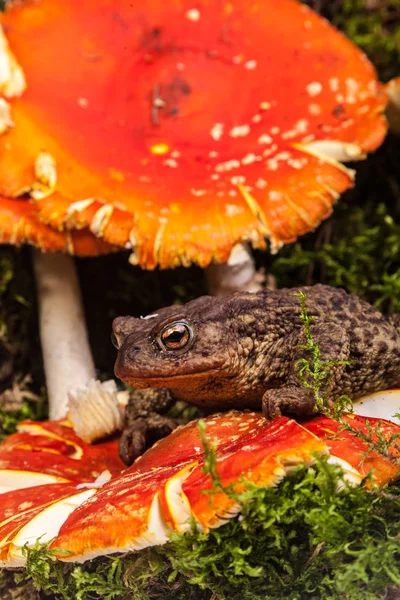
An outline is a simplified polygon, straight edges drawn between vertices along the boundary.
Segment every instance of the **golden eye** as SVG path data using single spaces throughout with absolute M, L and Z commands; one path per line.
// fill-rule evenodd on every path
M 193 336 L 192 330 L 186 323 L 182 322 L 176 322 L 166 326 L 161 332 L 159 337 L 160 343 L 162 347 L 170 350 L 181 349 L 185 347 L 191 340 Z

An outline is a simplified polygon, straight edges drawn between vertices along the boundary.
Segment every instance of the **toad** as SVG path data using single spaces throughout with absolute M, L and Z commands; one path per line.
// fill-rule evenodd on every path
M 305 334 L 304 324 L 300 316 L 300 298 L 294 294 L 300 291 L 305 292 L 308 316 L 312 317 L 311 330 L 314 341 L 318 344 L 322 361 L 336 361 L 330 368 L 324 391 L 327 401 L 332 403 L 344 393 L 354 399 L 365 393 L 400 385 L 400 315 L 387 319 L 378 310 L 356 296 L 348 294 L 343 290 L 321 285 L 296 289 L 264 290 L 256 294 L 238 293 L 224 297 L 201 297 L 184 305 L 164 308 L 143 318 L 119 317 L 113 323 L 113 341 L 119 351 L 114 371 L 118 377 L 138 388 L 167 388 L 175 398 L 212 410 L 224 410 L 236 408 L 261 409 L 268 419 L 281 414 L 305 416 L 313 413 L 315 402 L 313 392 L 301 383 L 297 363 L 301 359 L 311 360 L 310 353 L 304 348 Z

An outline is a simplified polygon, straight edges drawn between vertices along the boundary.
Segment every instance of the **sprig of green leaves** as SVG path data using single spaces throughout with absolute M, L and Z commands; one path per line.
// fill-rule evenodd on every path
M 310 354 L 311 360 L 304 358 L 298 360 L 295 366 L 297 370 L 299 378 L 303 386 L 313 392 L 315 400 L 314 410 L 338 418 L 345 412 L 351 412 L 353 407 L 350 397 L 343 395 L 334 402 L 333 406 L 327 401 L 325 389 L 329 382 L 330 378 L 329 368 L 334 366 L 343 365 L 349 365 L 351 361 L 343 360 L 321 360 L 321 357 L 319 345 L 313 339 L 311 331 L 311 324 L 314 319 L 314 317 L 308 315 L 306 304 L 306 294 L 301 291 L 294 294 L 300 299 L 300 317 L 303 323 L 305 339 L 306 343 L 299 346 Z

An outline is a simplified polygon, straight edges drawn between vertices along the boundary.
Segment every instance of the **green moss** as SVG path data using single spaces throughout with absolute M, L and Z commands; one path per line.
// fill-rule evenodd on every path
M 327 18 L 340 29 L 357 45 L 364 50 L 376 67 L 382 80 L 386 81 L 399 74 L 400 42 L 400 0 L 377 0 L 368 2 L 367 0 L 305 0 L 305 3 Z
M 97 559 L 83 566 L 50 561 L 46 546 L 27 551 L 28 566 L 17 579 L 32 581 L 37 588 L 52 591 L 58 598 L 84 600 L 134 599 L 138 600 L 173 599 L 220 600 L 229 598 L 247 600 L 317 600 L 328 598 L 335 600 L 378 600 L 391 588 L 400 591 L 400 486 L 393 486 L 383 491 L 368 491 L 363 486 L 352 488 L 343 483 L 340 469 L 320 459 L 313 468 L 298 468 L 276 488 L 259 488 L 250 484 L 240 497 L 241 515 L 222 527 L 205 535 L 194 530 L 182 536 L 174 533 L 169 544 L 133 554 Z M 339 483 L 345 488 L 337 492 Z
M 340 199 L 331 218 L 320 225 L 316 232 L 303 236 L 295 244 L 284 247 L 275 257 L 258 255 L 259 264 L 263 265 L 276 276 L 279 287 L 291 287 L 297 285 L 309 285 L 320 282 L 345 288 L 348 292 L 356 293 L 379 306 L 387 313 L 400 311 L 400 179 L 400 139 L 390 135 L 383 146 L 364 163 L 357 165 L 356 186 Z
M 20 252 L 8 247 L 0 247 L 0 436 L 14 432 L 18 422 L 25 418 L 38 418 L 43 414 L 44 394 L 42 387 L 43 377 L 35 314 L 36 309 L 35 298 L 35 293 L 28 252 Z

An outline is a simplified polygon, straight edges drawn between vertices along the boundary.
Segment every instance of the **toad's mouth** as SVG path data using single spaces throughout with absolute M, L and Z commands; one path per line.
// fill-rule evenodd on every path
M 128 383 L 140 384 L 140 382 L 146 383 L 165 382 L 174 382 L 187 381 L 188 379 L 203 378 L 205 374 L 208 377 L 221 377 L 221 369 L 207 369 L 180 374 L 160 375 L 155 374 L 143 375 L 133 375 L 129 374 L 127 375 L 120 373 L 116 366 L 115 372 L 116 376 L 122 380 Z M 229 378 L 229 375 L 223 376 Z

